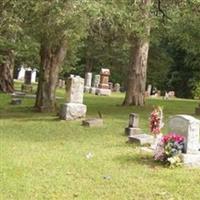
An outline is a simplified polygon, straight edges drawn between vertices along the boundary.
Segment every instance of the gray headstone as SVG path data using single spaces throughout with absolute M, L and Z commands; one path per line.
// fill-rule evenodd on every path
M 200 130 L 200 121 L 193 117 L 188 115 L 177 115 L 172 117 L 171 117 L 169 121 L 169 131 L 174 133 L 179 134 L 184 136 L 186 140 L 185 151 L 187 153 L 197 153 L 199 152 L 199 148 Z
M 67 92 L 67 102 L 70 103 L 78 103 L 82 104 L 83 103 L 83 99 L 84 83 L 84 79 L 78 76 L 74 77 L 71 77 L 67 79 L 67 84 L 66 88 Z
M 95 75 L 94 78 L 93 83 L 93 87 L 94 87 L 98 88 L 100 81 L 100 75 Z
M 129 116 L 129 127 L 138 128 L 139 126 L 139 115 L 135 113 L 131 113 Z

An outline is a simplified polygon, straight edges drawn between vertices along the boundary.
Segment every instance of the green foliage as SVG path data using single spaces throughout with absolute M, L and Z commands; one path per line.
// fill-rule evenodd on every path
M 193 92 L 193 96 L 198 99 L 200 99 L 200 81 L 199 81 L 197 82 L 196 82 Z

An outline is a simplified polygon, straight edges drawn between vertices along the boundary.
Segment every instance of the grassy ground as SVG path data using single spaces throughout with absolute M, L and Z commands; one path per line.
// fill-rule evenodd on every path
M 4 200 L 32 200 L 61 199 L 100 200 L 172 200 L 183 199 L 187 200 L 200 198 L 200 169 L 190 169 L 186 168 L 168 169 L 153 162 L 151 157 L 140 153 L 137 147 L 132 144 L 126 144 L 127 138 L 124 134 L 124 129 L 128 123 L 128 116 L 130 112 L 135 112 L 140 114 L 140 125 L 146 133 L 148 130 L 148 118 L 154 104 L 164 106 L 165 122 L 167 125 L 167 118 L 171 115 L 184 113 L 192 115 L 197 102 L 190 100 L 171 100 L 167 101 L 161 100 L 149 99 L 144 108 L 130 107 L 121 107 L 120 105 L 123 99 L 123 94 L 116 94 L 110 97 L 101 97 L 90 95 L 86 95 L 84 100 L 88 107 L 87 117 L 93 117 L 97 116 L 97 111 L 102 111 L 105 125 L 100 128 L 87 128 L 80 125 L 82 121 L 75 121 L 67 122 L 58 120 L 57 114 L 46 114 L 36 113 L 31 109 L 34 103 L 34 99 L 23 99 L 22 105 L 16 106 L 9 105 L 10 99 L 8 95 L 0 94 L 0 199 Z M 58 90 L 58 96 L 64 96 L 64 90 Z M 93 155 L 89 160 L 87 157 L 88 153 Z M 59 104 L 65 100 L 59 100 Z

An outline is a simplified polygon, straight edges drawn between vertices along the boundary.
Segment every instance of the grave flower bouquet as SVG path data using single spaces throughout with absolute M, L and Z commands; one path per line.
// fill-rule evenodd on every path
M 182 155 L 184 148 L 184 142 L 185 140 L 183 136 L 174 133 L 170 133 L 168 134 L 163 136 L 157 146 L 154 153 L 154 159 L 160 161 L 161 161 L 171 166 L 171 167 L 175 166 L 179 166 L 182 162 Z

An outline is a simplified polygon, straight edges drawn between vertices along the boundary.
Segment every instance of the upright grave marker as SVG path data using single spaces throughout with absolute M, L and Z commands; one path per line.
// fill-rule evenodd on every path
M 89 93 L 91 89 L 92 79 L 92 74 L 93 73 L 89 72 L 85 74 L 85 84 L 84 91 Z
M 102 68 L 101 70 L 100 77 L 100 81 L 99 88 L 97 90 L 97 94 L 100 95 L 108 96 L 111 95 L 111 90 L 109 88 L 109 82 L 110 70 L 108 69 Z
M 73 120 L 79 118 L 85 117 L 87 109 L 86 105 L 83 104 L 83 100 L 84 84 L 84 79 L 78 76 L 74 76 L 76 77 L 71 77 L 67 79 L 66 89 L 67 95 L 67 101 L 65 104 L 61 105 L 60 112 L 60 118 L 66 120 Z

